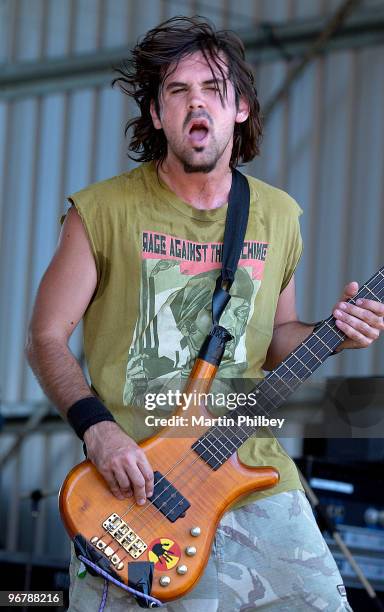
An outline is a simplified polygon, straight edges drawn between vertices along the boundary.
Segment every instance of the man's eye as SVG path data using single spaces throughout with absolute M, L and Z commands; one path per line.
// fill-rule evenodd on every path
M 177 88 L 179 89 L 175 89 L 170 92 L 173 94 L 175 94 L 180 93 L 186 90 L 184 89 L 186 88 Z

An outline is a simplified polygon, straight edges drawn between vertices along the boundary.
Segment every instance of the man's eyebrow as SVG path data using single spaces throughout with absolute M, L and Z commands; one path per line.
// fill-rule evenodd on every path
M 214 78 L 207 80 L 203 81 L 203 85 L 215 84 L 219 84 L 219 85 L 223 84 L 224 80 L 225 79 L 219 78 Z
M 173 81 L 169 83 L 168 83 L 165 88 L 166 90 L 170 89 L 174 87 L 183 87 L 187 86 L 187 83 L 183 82 Z
M 165 89 L 168 90 L 175 87 L 185 87 L 189 85 L 185 82 L 173 81 L 166 85 Z M 224 80 L 220 78 L 215 79 L 211 78 L 213 79 L 209 79 L 202 82 L 202 85 L 219 84 L 219 85 L 223 84 Z

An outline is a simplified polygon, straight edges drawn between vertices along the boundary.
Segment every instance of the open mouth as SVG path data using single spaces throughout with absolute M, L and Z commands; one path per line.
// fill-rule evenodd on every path
M 188 134 L 191 141 L 198 144 L 202 143 L 206 138 L 208 136 L 209 130 L 207 122 L 203 120 L 195 120 L 190 125 Z

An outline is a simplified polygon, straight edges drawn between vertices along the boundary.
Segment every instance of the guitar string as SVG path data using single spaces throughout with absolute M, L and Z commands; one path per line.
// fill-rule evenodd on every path
M 154 500 L 150 501 L 152 502 L 149 502 L 147 507 L 143 508 L 142 512 L 140 512 L 138 516 L 134 517 L 135 521 L 135 522 L 144 515 L 144 513 L 148 512 L 149 509 L 154 507 L 155 511 L 159 514 L 161 514 L 160 520 L 159 524 L 160 524 L 165 521 L 168 515 L 166 514 L 161 513 L 160 509 L 157 508 L 153 506 L 153 502 Z M 189 449 L 185 454 L 183 457 L 181 457 L 179 461 L 170 468 L 162 478 L 166 476 L 186 459 L 193 449 Z M 229 457 L 224 457 L 226 456 L 221 453 L 220 453 L 224 459 L 225 460 L 223 463 L 222 459 L 218 458 L 215 454 L 210 448 L 205 448 L 204 453 L 208 451 L 217 461 L 218 459 L 218 464 L 213 467 L 218 467 L 224 463 Z M 319 332 L 310 334 L 310 336 L 302 343 L 303 347 L 307 341 L 311 338 L 316 337 L 316 340 L 320 340 L 327 347 L 328 347 L 328 350 L 333 350 L 334 347 L 329 347 L 324 341 L 317 337 L 317 333 L 319 333 L 320 330 L 317 331 Z M 362 293 L 365 289 L 367 290 L 371 293 L 377 298 L 370 290 L 368 286 L 369 282 L 367 284 L 362 286 L 359 291 L 354 297 L 354 299 L 349 301 L 354 302 L 360 297 L 359 294 Z M 278 408 L 280 404 L 276 405 L 274 403 L 270 397 L 265 395 L 264 396 L 266 400 L 267 398 L 267 402 L 272 404 L 273 408 L 274 409 Z M 207 430 L 206 434 L 203 434 L 202 439 L 208 433 L 212 434 L 215 429 L 219 428 L 215 426 Z M 126 515 L 132 508 L 136 506 L 134 502 L 125 512 L 122 516 L 126 516 Z M 220 436 L 224 436 L 224 438 L 232 444 L 233 444 L 231 440 L 226 437 L 224 431 L 220 431 Z M 250 437 L 248 433 L 249 428 L 248 426 L 246 431 L 243 427 L 238 428 L 249 437 Z M 284 361 L 272 372 L 270 372 L 276 375 L 279 368 L 284 365 Z M 187 466 L 190 468 L 201 458 L 198 454 L 195 459 L 190 466 Z M 341 339 L 339 334 L 341 333 L 336 329 L 331 329 L 332 332 L 335 333 L 338 338 Z M 384 274 L 383 274 L 380 269 L 377 274 L 371 280 L 371 281 L 377 276 L 382 276 L 384 280 Z M 171 485 L 172 487 L 172 483 L 171 482 L 161 493 L 161 496 Z M 326 355 L 323 359 L 323 361 L 319 360 L 319 364 L 322 364 L 329 355 Z M 179 502 L 167 513 L 170 514 L 177 506 Z M 264 414 L 270 416 L 270 413 L 263 409 Z M 312 373 L 303 362 L 301 362 L 304 368 L 305 367 L 311 373 Z M 263 379 L 260 384 L 267 381 L 268 377 L 267 377 Z M 375 288 L 382 282 L 380 278 L 380 282 L 373 287 L 373 289 L 377 289 Z M 288 384 L 283 380 L 284 384 L 288 386 L 288 389 L 289 387 L 292 392 L 292 390 Z M 316 344 L 311 348 L 315 349 L 315 348 L 318 343 L 317 341 Z M 214 448 L 216 452 L 220 452 L 219 449 Z M 214 473 L 214 472 L 213 468 L 212 470 L 213 471 L 208 474 L 210 475 Z M 112 539 L 110 543 L 115 542 L 112 537 Z M 251 430 L 254 431 L 254 427 L 251 427 Z M 324 324 L 325 326 L 329 323 L 325 322 Z M 216 438 L 216 441 L 221 439 L 220 438 Z M 251 415 L 254 413 L 250 412 L 248 413 Z M 140 529 L 140 527 L 138 527 L 134 530 Z M 299 373 L 300 373 L 302 368 L 300 368 Z M 294 355 L 290 355 L 287 359 L 291 356 L 293 356 Z M 338 342 L 337 342 L 335 346 L 337 346 Z M 300 378 L 299 377 L 300 382 L 302 382 Z M 185 475 L 186 471 L 185 471 L 183 475 Z M 208 464 L 205 462 L 206 465 L 210 465 Z M 280 393 L 278 394 L 282 397 Z M 162 481 L 160 479 L 158 482 Z M 176 479 L 173 481 L 176 482 Z M 190 484 L 190 480 L 189 478 L 189 482 Z M 126 557 L 125 555 L 124 560 Z M 248 410 L 245 411 L 248 412 Z M 380 289 L 382 288 L 381 286 Z M 236 450 L 235 448 L 234 451 Z M 196 476 L 196 471 L 195 474 Z M 141 529 L 143 528 L 142 526 Z

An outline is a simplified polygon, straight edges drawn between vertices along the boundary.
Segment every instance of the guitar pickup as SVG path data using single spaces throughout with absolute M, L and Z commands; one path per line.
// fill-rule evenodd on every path
M 185 514 L 186 510 L 190 507 L 190 503 L 188 501 L 160 472 L 156 471 L 154 474 L 154 492 L 151 498 L 148 498 L 151 503 L 172 523 Z

